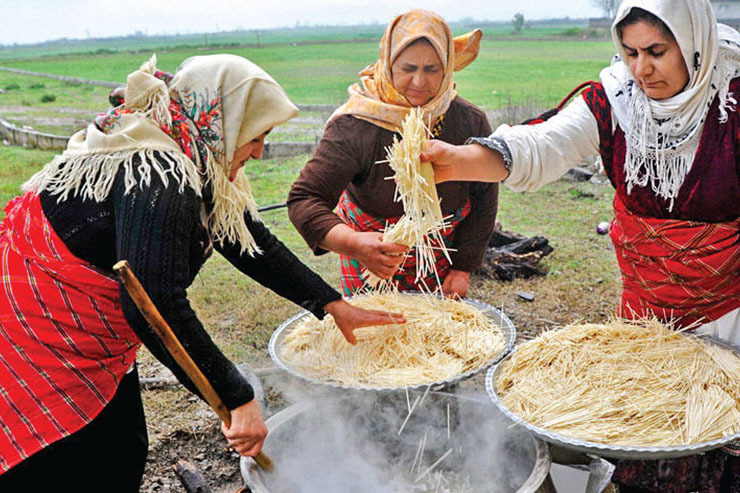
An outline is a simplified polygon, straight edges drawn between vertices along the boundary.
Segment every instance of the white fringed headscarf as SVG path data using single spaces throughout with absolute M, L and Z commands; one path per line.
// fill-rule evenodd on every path
M 243 172 L 238 173 L 234 183 L 229 180 L 230 165 L 236 149 L 295 116 L 299 111 L 275 80 L 257 65 L 242 57 L 224 54 L 192 57 L 182 62 L 169 85 L 171 96 L 179 102 L 183 110 L 193 121 L 198 122 L 202 114 L 211 112 L 217 97 L 220 101 L 220 118 L 212 120 L 207 129 L 199 128 L 200 136 L 208 147 L 209 154 L 205 168 L 207 182 L 212 186 L 214 206 L 208 218 L 208 228 L 215 241 L 239 242 L 250 254 L 258 250 L 244 222 L 243 214 L 246 209 L 254 220 L 261 222 L 247 177 Z
M 94 123 L 71 138 L 66 149 L 23 185 L 24 191 L 46 191 L 59 196 L 60 202 L 71 195 L 101 201 L 108 197 L 118 170 L 123 166 L 126 194 L 138 185 L 149 185 L 152 171 L 158 174 L 166 187 L 171 179 L 178 183 L 180 193 L 189 185 L 200 197 L 203 186 L 210 186 L 213 192 L 213 209 L 203 220 L 214 241 L 238 243 L 250 256 L 259 251 L 244 221 L 245 209 L 256 222 L 260 220 L 246 175 L 239 172 L 234 182 L 229 181 L 230 164 L 236 149 L 296 115 L 298 111 L 278 84 L 261 68 L 244 58 L 232 55 L 195 56 L 184 61 L 169 84 L 156 77 L 156 60 L 154 56 L 127 78 L 124 111 L 115 113 L 105 124 L 105 132 Z M 192 142 L 198 136 L 207 147 L 204 163 L 196 149 L 192 151 L 193 160 L 187 157 L 179 145 L 159 127 L 172 127 L 172 117 L 168 108 L 171 98 L 179 103 L 189 122 Z M 205 180 L 201 180 L 200 171 L 205 173 Z
M 628 194 L 634 186 L 650 186 L 658 197 L 668 200 L 670 210 L 682 184 L 693 163 L 708 112 L 715 97 L 719 97 L 720 123 L 727 121 L 727 111 L 733 111 L 736 101 L 728 91 L 730 81 L 740 74 L 740 34 L 727 26 L 717 24 L 716 17 L 708 0 L 624 0 L 612 24 L 612 36 L 618 52 L 610 67 L 603 69 L 600 76 L 617 123 L 625 133 L 627 146 L 625 166 Z M 627 57 L 617 32 L 617 26 L 635 7 L 648 11 L 663 21 L 673 34 L 681 50 L 689 75 L 688 85 L 681 93 L 664 100 L 655 100 L 648 97 L 636 83 L 627 63 Z

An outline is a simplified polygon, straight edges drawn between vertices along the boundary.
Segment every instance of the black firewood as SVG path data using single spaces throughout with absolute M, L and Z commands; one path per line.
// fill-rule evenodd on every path
M 195 465 L 191 462 L 181 459 L 174 465 L 172 467 L 176 475 L 185 489 L 186 493 L 210 493 L 212 492 L 205 479 Z

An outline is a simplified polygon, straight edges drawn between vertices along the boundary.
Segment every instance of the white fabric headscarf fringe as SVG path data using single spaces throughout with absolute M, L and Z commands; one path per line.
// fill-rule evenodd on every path
M 708 0 L 625 0 L 621 5 L 612 25 L 612 36 L 618 53 L 610 66 L 602 70 L 600 77 L 611 105 L 616 122 L 625 132 L 627 148 L 625 165 L 628 194 L 636 186 L 650 186 L 656 196 L 668 200 L 671 211 L 680 188 L 693 163 L 708 112 L 715 97 L 719 98 L 720 123 L 727 121 L 727 112 L 735 110 L 736 100 L 728 93 L 730 81 L 740 74 L 740 34 L 727 26 L 718 24 L 713 10 Z M 689 75 L 688 85 L 681 93 L 664 100 L 652 100 L 639 88 L 628 66 L 626 54 L 617 32 L 617 25 L 635 7 L 648 11 L 664 22 L 673 34 L 681 50 Z
M 298 111 L 278 84 L 258 66 L 241 57 L 230 55 L 195 56 L 184 61 L 169 86 L 155 77 L 156 61 L 155 55 L 127 78 L 124 108 L 132 112 L 119 115 L 108 133 L 102 133 L 94 123 L 72 136 L 65 151 L 56 157 L 22 186 L 25 191 L 45 191 L 59 196 L 61 202 L 71 195 L 101 201 L 108 197 L 118 170 L 123 166 L 126 194 L 138 186 L 149 185 L 152 172 L 157 173 L 166 187 L 171 179 L 177 182 L 181 194 L 188 185 L 201 197 L 203 186 L 212 186 L 214 207 L 204 223 L 215 241 L 239 243 L 243 252 L 253 255 L 259 251 L 244 221 L 245 209 L 256 222 L 260 220 L 246 175 L 240 172 L 233 184 L 228 177 L 232 157 L 237 148 L 296 115 Z M 201 135 L 208 146 L 207 163 L 201 163 L 197 151 L 193 149 L 194 163 L 183 153 L 178 144 L 160 129 L 158 125 L 171 125 L 170 97 L 178 98 L 186 114 L 197 120 L 203 105 L 216 100 L 218 115 L 207 136 Z M 189 126 L 192 133 L 199 132 L 192 120 Z M 205 169 L 205 182 L 200 178 L 199 169 Z M 135 157 L 140 160 L 134 168 Z

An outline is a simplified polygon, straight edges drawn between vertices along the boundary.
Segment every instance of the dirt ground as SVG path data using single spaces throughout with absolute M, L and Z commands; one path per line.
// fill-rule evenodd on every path
M 160 379 L 169 384 L 151 388 L 144 386 L 142 393 L 147 420 L 150 444 L 147 465 L 140 492 L 185 492 L 172 467 L 181 459 L 193 463 L 204 477 L 214 493 L 233 493 L 241 487 L 241 479 L 239 471 L 239 455 L 226 449 L 226 442 L 220 430 L 220 422 L 213 411 L 203 402 L 174 382 L 172 374 L 157 362 L 144 358 L 139 364 L 142 380 L 146 378 Z

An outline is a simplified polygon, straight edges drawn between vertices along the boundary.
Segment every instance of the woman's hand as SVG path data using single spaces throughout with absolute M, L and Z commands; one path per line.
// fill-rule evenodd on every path
M 420 155 L 421 162 L 431 162 L 435 173 L 435 181 L 438 183 L 457 180 L 456 175 L 455 163 L 459 161 L 459 158 L 456 159 L 456 154 L 459 154 L 459 147 L 440 140 L 433 139 L 427 141 L 425 149 Z
M 222 432 L 227 440 L 229 447 L 244 456 L 256 456 L 261 449 L 267 434 L 267 428 L 262 418 L 257 399 L 253 400 L 231 411 L 231 426 L 227 428 L 223 421 L 221 425 Z
M 466 297 L 469 285 L 470 272 L 468 272 L 452 269 L 451 268 L 443 282 L 442 290 L 445 295 L 450 298 L 462 298 Z
M 370 272 L 383 279 L 388 279 L 397 271 L 404 259 L 404 254 L 408 252 L 409 248 L 403 245 L 382 241 L 382 233 L 376 232 L 361 232 L 355 231 L 345 224 L 336 224 L 326 235 L 321 244 L 322 248 L 345 255 L 357 260 Z
M 407 323 L 403 314 L 386 312 L 374 310 L 367 310 L 356 307 L 343 300 L 338 300 L 333 302 L 328 303 L 324 308 L 334 319 L 336 324 L 348 342 L 353 345 L 357 343 L 353 331 L 358 328 L 372 326 Z
M 393 276 L 399 268 L 404 259 L 404 255 L 409 251 L 408 247 L 399 244 L 384 242 L 382 233 L 374 232 L 355 232 L 350 239 L 351 257 L 356 259 L 369 271 L 382 279 L 387 279 Z
M 438 140 L 429 140 L 424 151 L 420 155 L 421 162 L 432 162 L 436 183 L 448 181 L 467 181 L 498 182 L 503 180 L 509 175 L 500 153 L 477 144 L 463 145 L 457 146 Z

